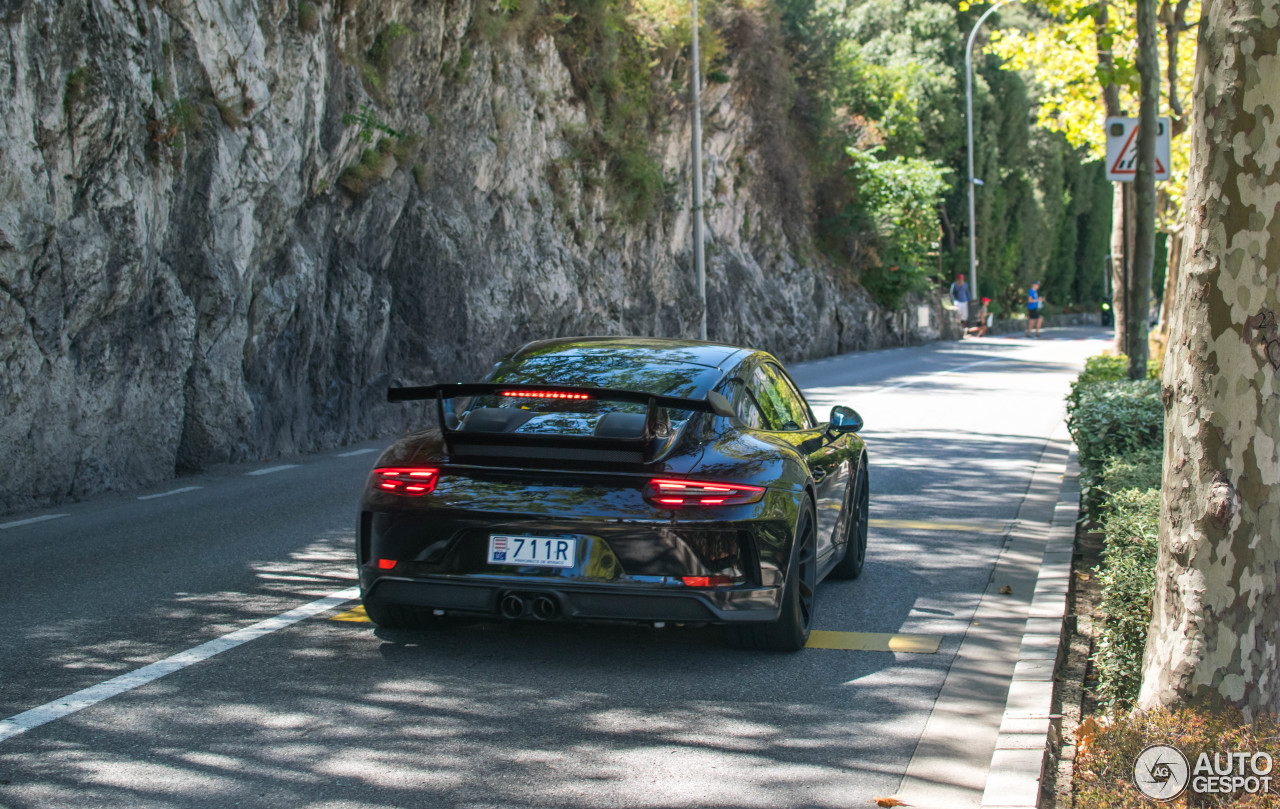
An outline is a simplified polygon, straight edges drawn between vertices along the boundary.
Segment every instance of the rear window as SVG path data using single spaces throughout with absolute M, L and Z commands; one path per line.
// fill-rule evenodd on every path
M 655 361 L 651 359 L 640 360 L 624 353 L 601 351 L 581 351 L 522 357 L 516 361 L 500 363 L 485 381 L 502 383 L 559 385 L 615 389 L 690 398 L 702 398 L 721 379 L 720 369 L 689 363 Z
M 454 397 L 445 401 L 446 420 L 452 430 L 477 433 L 499 433 L 528 435 L 589 436 L 605 438 L 638 438 L 644 434 L 647 405 L 638 403 L 614 401 L 603 398 L 568 400 L 521 391 L 518 395 L 489 394 L 478 396 Z M 691 412 L 659 407 L 655 413 L 655 432 L 658 437 L 665 437 L 678 430 L 691 416 Z
M 722 378 L 721 370 L 697 364 L 656 360 L 652 354 L 641 358 L 616 350 L 583 349 L 566 351 L 562 349 L 544 354 L 532 354 L 499 363 L 485 382 L 527 386 L 548 385 L 619 390 L 700 399 Z M 634 438 L 644 434 L 646 404 L 610 400 L 607 396 L 582 399 L 566 399 L 524 390 L 516 395 L 493 394 L 473 397 L 455 397 L 445 401 L 446 422 L 452 431 L 617 438 Z M 691 412 L 660 407 L 655 414 L 655 430 L 659 438 L 672 435 L 692 416 Z

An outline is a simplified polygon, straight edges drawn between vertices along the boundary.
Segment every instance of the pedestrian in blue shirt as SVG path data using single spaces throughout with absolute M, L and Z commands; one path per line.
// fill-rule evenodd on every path
M 1043 319 L 1041 312 L 1043 301 L 1039 293 L 1039 282 L 1033 282 L 1028 292 L 1027 311 L 1027 326 L 1026 337 L 1032 337 L 1032 331 L 1034 328 L 1034 337 L 1039 338 Z

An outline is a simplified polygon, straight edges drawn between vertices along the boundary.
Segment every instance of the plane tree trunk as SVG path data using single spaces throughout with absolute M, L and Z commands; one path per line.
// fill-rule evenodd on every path
M 1280 0 L 1205 0 L 1197 62 L 1183 270 L 1178 285 L 1162 392 L 1167 413 L 1159 557 L 1151 626 L 1144 658 L 1140 708 L 1181 703 L 1234 704 L 1250 715 L 1280 710 L 1280 324 L 1280 157 L 1272 125 L 1280 115 Z

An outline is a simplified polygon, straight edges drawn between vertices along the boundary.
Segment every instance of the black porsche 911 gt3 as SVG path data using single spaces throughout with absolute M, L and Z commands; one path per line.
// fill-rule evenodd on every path
M 358 521 L 357 558 L 363 603 L 370 619 L 384 627 L 417 627 L 451 614 L 542 620 L 570 619 L 724 624 L 738 646 L 788 651 L 803 648 L 811 629 L 816 585 L 827 575 L 853 579 L 861 573 L 867 543 L 868 471 L 859 415 L 848 407 L 834 406 L 828 421 L 820 423 L 783 367 L 766 352 L 731 346 L 669 339 L 577 338 L 530 343 L 497 363 L 483 383 L 391 388 L 390 401 L 434 400 L 439 426 L 400 438 L 380 456 L 364 492 Z

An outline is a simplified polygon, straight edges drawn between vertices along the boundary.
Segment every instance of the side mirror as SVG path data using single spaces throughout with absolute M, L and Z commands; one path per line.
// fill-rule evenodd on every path
M 852 408 L 837 405 L 832 408 L 829 423 L 829 429 L 836 434 L 842 433 L 857 432 L 863 428 L 864 422 L 861 416 Z

